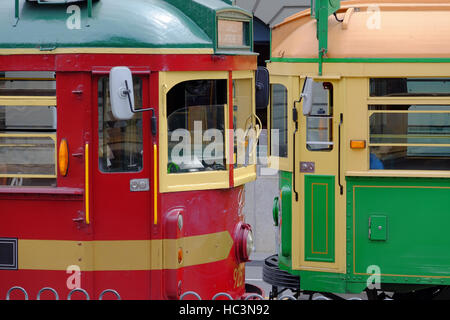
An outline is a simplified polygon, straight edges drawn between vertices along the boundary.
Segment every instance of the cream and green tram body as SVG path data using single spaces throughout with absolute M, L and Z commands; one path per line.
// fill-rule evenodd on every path
M 359 293 L 367 291 L 369 298 L 395 297 L 435 297 L 445 295 L 450 279 L 450 2 L 434 0 L 330 1 L 312 0 L 312 9 L 298 13 L 273 28 L 271 36 L 271 58 L 267 65 L 270 73 L 271 95 L 268 111 L 269 147 L 269 166 L 279 170 L 279 196 L 274 199 L 274 221 L 278 228 L 278 253 L 267 259 L 264 268 L 264 279 L 275 287 L 285 285 L 298 292 Z

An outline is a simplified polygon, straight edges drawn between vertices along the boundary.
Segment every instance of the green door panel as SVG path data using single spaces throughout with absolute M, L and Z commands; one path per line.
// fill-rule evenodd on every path
M 305 260 L 310 261 L 334 262 L 335 258 L 335 220 L 335 176 L 327 176 L 305 175 Z
M 349 223 L 353 230 L 351 242 L 352 255 L 349 260 L 353 266 L 353 274 L 365 275 L 369 266 L 378 266 L 382 276 L 391 277 L 450 277 L 450 183 L 448 179 L 378 178 L 348 178 L 349 203 L 348 212 L 352 214 L 352 219 Z

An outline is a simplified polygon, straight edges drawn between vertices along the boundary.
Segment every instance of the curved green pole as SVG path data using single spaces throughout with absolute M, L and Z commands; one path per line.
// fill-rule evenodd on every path
M 15 0 L 15 18 L 18 19 L 19 19 L 19 0 Z
M 328 51 L 328 17 L 332 14 L 336 12 L 340 7 L 340 0 L 311 0 L 311 16 L 317 20 L 317 38 L 319 42 L 319 75 L 322 75 L 323 71 L 323 61 Z

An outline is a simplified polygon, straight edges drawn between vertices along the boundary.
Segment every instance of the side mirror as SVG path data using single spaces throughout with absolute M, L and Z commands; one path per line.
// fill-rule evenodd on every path
M 264 67 L 258 67 L 257 71 L 256 72 L 255 82 L 256 86 L 256 109 L 263 109 L 267 107 L 269 102 L 269 74 L 268 70 Z
M 128 120 L 133 118 L 134 112 L 134 98 L 133 85 L 132 74 L 130 69 L 126 67 L 115 67 L 111 69 L 109 78 L 110 84 L 110 99 L 112 112 L 115 118 L 119 120 Z
M 301 96 L 303 101 L 303 113 L 305 116 L 311 114 L 313 102 L 313 86 L 314 82 L 312 78 L 306 78 Z

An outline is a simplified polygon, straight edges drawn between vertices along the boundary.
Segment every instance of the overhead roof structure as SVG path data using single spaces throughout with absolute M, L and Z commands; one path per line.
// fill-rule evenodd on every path
M 129 1 L 107 0 L 77 1 L 71 0 L 66 3 L 47 3 L 43 0 L 37 1 L 30 0 L 24 1 L 2 0 L 0 4 L 0 48 L 33 49 L 40 49 L 44 51 L 60 48 L 76 48 L 81 47 L 88 48 L 99 47 L 106 48 L 205 48 L 216 50 L 218 46 L 217 27 L 216 21 L 220 18 L 246 20 L 251 24 L 252 16 L 243 9 L 233 6 L 231 0 L 141 0 Z M 68 22 L 77 10 L 81 23 L 80 28 L 70 28 Z
M 251 12 L 258 18 L 271 27 L 283 21 L 285 18 L 310 7 L 311 1 L 309 0 L 239 0 L 234 0 L 236 5 L 245 9 Z

